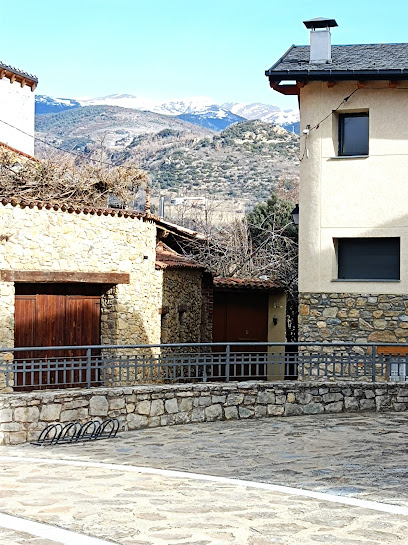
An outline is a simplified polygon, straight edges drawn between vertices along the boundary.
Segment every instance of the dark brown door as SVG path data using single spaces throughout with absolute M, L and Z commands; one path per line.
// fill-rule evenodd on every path
M 213 342 L 244 342 L 249 344 L 237 347 L 231 347 L 231 352 L 266 352 L 266 347 L 255 347 L 250 343 L 267 341 L 268 337 L 268 293 L 229 292 L 215 291 L 214 296 L 213 327 Z M 262 378 L 267 374 L 263 366 L 249 364 L 241 367 L 235 366 L 235 374 L 244 378 Z
M 101 289 L 100 285 L 82 284 L 16 284 L 15 319 L 15 347 L 79 345 L 100 344 L 100 307 Z M 17 373 L 17 386 L 22 389 L 40 385 L 44 387 L 64 383 L 70 383 L 78 386 L 85 385 L 86 371 L 80 363 L 87 351 L 55 350 L 53 351 L 26 351 L 18 353 L 16 363 L 18 371 L 26 370 L 25 378 L 21 372 Z M 41 365 L 48 368 L 40 372 L 35 364 L 28 364 L 29 360 L 43 361 Z M 63 359 L 65 370 L 56 370 L 56 363 Z M 96 380 L 94 371 L 91 379 Z M 26 363 L 20 361 L 25 359 Z

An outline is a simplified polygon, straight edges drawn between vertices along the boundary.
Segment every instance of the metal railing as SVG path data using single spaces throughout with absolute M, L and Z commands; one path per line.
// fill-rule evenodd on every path
M 259 380 L 320 380 L 332 378 L 377 381 L 408 381 L 408 345 L 392 343 L 383 344 L 327 343 L 250 343 L 229 343 L 194 343 L 151 345 L 106 345 L 0 348 L 0 389 L 29 390 L 49 388 L 112 386 L 156 382 L 160 383 Z

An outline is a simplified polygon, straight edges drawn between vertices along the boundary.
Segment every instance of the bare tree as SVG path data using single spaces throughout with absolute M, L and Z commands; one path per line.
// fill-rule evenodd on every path
M 198 224 L 196 220 L 192 223 L 184 225 L 205 234 L 205 240 L 190 240 L 181 245 L 181 249 L 185 255 L 205 265 L 215 276 L 270 279 L 279 282 L 287 293 L 287 341 L 297 341 L 297 274 L 298 252 L 297 237 L 293 235 L 293 226 L 290 222 L 286 223 L 278 222 L 276 217 L 269 217 L 267 222 L 256 225 L 249 224 L 248 216 L 243 219 L 237 220 L 221 225 L 209 221 Z M 253 236 L 256 229 L 257 236 Z
M 79 159 L 58 154 L 50 156 L 42 160 L 35 160 L 27 159 L 4 147 L 0 147 L 0 196 L 11 196 L 50 202 L 66 202 L 71 204 L 107 207 L 112 200 L 122 206 L 133 205 L 135 195 L 139 187 L 148 183 L 148 175 L 134 164 L 128 163 L 118 167 L 107 166 L 106 163 Z

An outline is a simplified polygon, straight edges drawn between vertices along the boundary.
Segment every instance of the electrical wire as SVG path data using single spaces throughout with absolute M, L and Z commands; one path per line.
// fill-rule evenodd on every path
M 339 105 L 321 120 L 315 125 L 307 130 L 307 132 L 301 135 L 300 134 L 300 138 L 305 138 L 304 150 L 302 155 L 299 159 L 300 163 L 307 155 L 307 138 L 311 131 L 316 130 L 320 128 L 320 124 L 322 123 L 334 114 L 344 104 L 348 102 L 352 95 L 362 88 L 355 88 L 348 96 L 343 99 Z
M 89 157 L 87 154 L 79 152 L 71 151 L 50 143 L 36 136 L 26 132 L 19 128 L 5 121 L 0 119 L 0 123 L 2 123 L 22 133 L 23 134 L 32 138 L 36 141 L 40 142 L 62 152 L 69 154 L 75 157 L 79 157 L 83 158 L 92 162 L 111 167 L 115 167 L 120 166 L 118 162 L 114 163 L 110 163 Z

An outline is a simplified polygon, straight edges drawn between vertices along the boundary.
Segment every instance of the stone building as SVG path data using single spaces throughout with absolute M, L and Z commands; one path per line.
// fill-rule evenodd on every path
M 208 301 L 212 280 L 199 265 L 192 264 L 175 253 L 170 257 L 161 242 L 156 249 L 159 229 L 156 218 L 144 213 L 114 209 L 82 208 L 65 204 L 54 204 L 2 198 L 0 202 L 0 346 L 4 348 L 42 346 L 158 344 L 166 338 L 174 342 L 196 342 L 211 340 L 211 315 Z
M 300 107 L 300 193 L 299 258 L 300 341 L 408 342 L 408 218 L 407 214 L 408 186 L 405 181 L 408 164 L 407 147 L 408 99 L 408 44 L 344 45 L 331 46 L 330 29 L 338 24 L 332 19 L 317 19 L 304 22 L 310 33 L 310 46 L 292 46 L 266 73 L 272 88 L 280 93 L 298 95 Z
M 34 127 L 35 109 L 34 94 L 38 81 L 36 77 L 23 71 L 0 62 L 0 121 L 0 141 L 9 146 L 30 155 L 34 154 Z
M 183 257 L 160 241 L 156 248 L 156 269 L 161 272 L 162 300 L 162 305 L 160 309 L 161 321 L 161 343 L 178 343 L 211 342 L 212 338 L 212 313 L 213 291 L 213 277 L 206 271 L 204 266 Z

